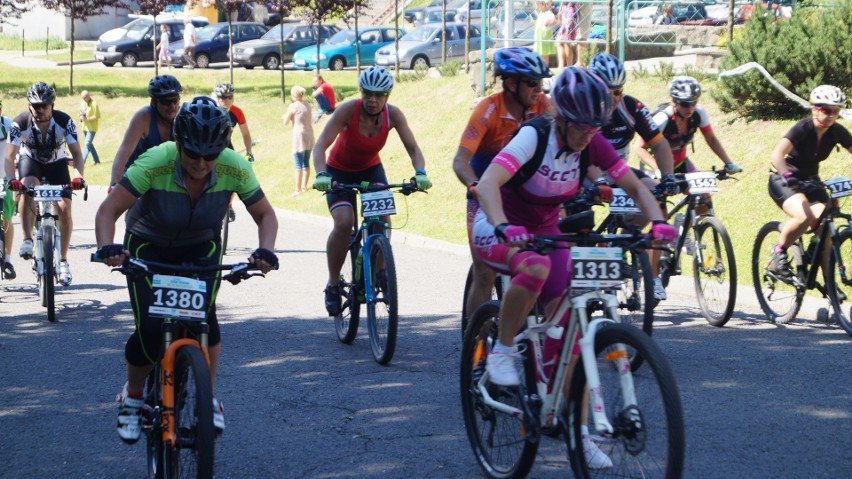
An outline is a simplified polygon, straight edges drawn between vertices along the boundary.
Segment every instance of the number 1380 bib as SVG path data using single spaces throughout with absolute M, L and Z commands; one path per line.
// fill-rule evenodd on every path
M 207 282 L 200 280 L 176 276 L 162 275 L 154 275 L 152 282 L 152 299 L 148 314 L 153 317 L 170 318 L 186 318 L 205 319 L 207 303 Z

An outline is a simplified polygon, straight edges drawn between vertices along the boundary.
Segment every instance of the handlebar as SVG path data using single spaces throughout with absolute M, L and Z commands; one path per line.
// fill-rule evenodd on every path
M 526 251 L 533 251 L 539 254 L 545 255 L 554 250 L 559 249 L 570 249 L 569 243 L 584 245 L 608 243 L 628 249 L 653 249 L 652 240 L 649 236 L 638 232 L 631 233 L 617 234 L 579 233 L 551 235 L 533 235 L 527 245 L 522 249 Z
M 723 181 L 726 180 L 739 180 L 732 173 L 728 173 L 724 168 L 717 170 L 715 164 L 710 171 L 715 174 L 717 180 Z M 686 193 L 689 187 L 686 177 L 686 173 L 674 173 L 673 175 L 677 183 L 681 193 Z M 653 194 L 658 201 L 664 200 L 667 196 L 663 189 L 663 184 L 659 183 L 652 191 Z M 699 171 L 691 172 L 692 173 L 700 173 Z
M 36 187 L 39 186 L 52 186 L 61 187 L 63 190 L 63 194 L 69 192 L 73 192 L 78 190 L 74 190 L 70 184 L 60 185 L 54 185 L 43 183 L 40 185 L 27 186 L 25 185 L 19 190 L 21 194 L 25 194 L 31 197 L 35 195 Z M 88 185 L 84 180 L 82 181 L 83 185 L 84 196 L 83 198 L 86 202 L 88 198 Z
M 426 193 L 426 190 L 418 188 L 413 181 L 395 184 L 372 183 L 365 181 L 358 184 L 349 184 L 334 182 L 331 189 L 327 192 L 343 192 L 353 190 L 360 194 L 363 193 L 388 190 L 395 189 L 399 189 L 399 193 L 407 196 L 415 192 L 422 192 Z
M 233 264 L 209 264 L 187 263 L 175 264 L 158 262 L 136 258 L 127 257 L 121 267 L 111 269 L 133 278 L 139 278 L 143 276 L 152 276 L 159 272 L 167 272 L 184 274 L 189 273 L 202 273 L 226 271 L 231 271 L 221 278 L 233 284 L 237 284 L 246 279 L 256 276 L 264 277 L 264 273 L 256 272 L 258 268 L 253 264 L 245 262 Z M 95 252 L 91 254 L 90 262 L 104 263 L 104 259 Z M 279 269 L 277 265 L 272 269 Z

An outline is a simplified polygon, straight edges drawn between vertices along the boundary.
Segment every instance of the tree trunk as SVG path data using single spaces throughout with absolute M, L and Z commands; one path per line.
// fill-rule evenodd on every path
M 157 50 L 157 45 L 161 42 L 158 42 L 158 26 L 156 20 L 156 15 L 153 15 L 152 37 L 153 51 L 153 57 L 155 61 L 155 77 L 159 75 L 159 68 L 160 62 Z M 160 36 L 160 41 L 162 40 Z
M 280 54 L 279 59 L 283 59 L 284 55 L 285 47 L 283 33 L 284 16 L 279 5 L 279 27 L 281 31 L 280 38 Z M 283 64 L 280 64 L 281 92 L 282 102 L 286 103 L 287 98 L 285 82 L 285 75 L 284 71 Z
M 468 8 L 466 23 L 465 46 L 465 54 L 464 63 L 465 73 L 469 73 L 470 66 L 469 61 L 471 29 L 471 8 L 472 8 L 470 0 L 468 0 L 467 4 Z M 486 5 L 481 5 L 482 9 L 486 8 Z
M 322 21 L 321 20 L 317 22 L 316 34 L 317 41 L 316 48 L 316 56 L 317 60 L 316 65 L 316 74 L 320 76 L 320 44 L 322 35 L 321 30 Z M 283 61 L 282 63 L 282 69 L 283 67 Z
M 232 51 L 233 44 L 232 41 L 232 19 L 230 15 L 228 15 L 228 22 L 229 52 Z M 234 60 L 230 59 L 231 55 L 229 55 L 229 66 L 230 82 L 233 86 L 234 82 L 233 61 Z
M 442 44 L 441 49 L 441 60 L 442 64 L 446 63 L 447 59 L 446 55 L 447 51 L 446 36 L 446 14 L 447 0 L 442 0 L 442 19 L 441 26 L 442 24 L 441 39 Z
M 75 3 L 71 2 L 71 35 L 69 71 L 69 94 L 73 96 L 74 94 L 73 76 L 74 70 L 74 61 L 73 54 L 74 56 L 75 36 L 75 24 L 74 20 L 76 11 L 73 4 Z
M 356 3 L 355 8 L 355 16 L 354 20 L 355 32 L 356 61 L 356 69 L 359 75 L 361 71 L 361 61 L 360 44 L 358 23 L 359 7 Z
M 395 7 L 394 24 L 395 30 L 396 32 L 394 40 L 395 46 L 395 69 L 396 79 L 399 80 L 399 71 L 400 67 L 399 58 L 399 6 L 398 0 L 394 0 Z

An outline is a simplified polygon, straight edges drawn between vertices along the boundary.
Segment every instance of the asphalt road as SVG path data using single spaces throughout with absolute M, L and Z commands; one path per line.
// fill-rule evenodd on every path
M 216 476 L 232 478 L 461 478 L 482 476 L 466 439 L 459 401 L 458 380 L 460 300 L 468 260 L 465 249 L 394 232 L 394 248 L 399 276 L 401 325 L 396 355 L 388 367 L 375 364 L 362 333 L 351 346 L 338 343 L 331 320 L 324 315 L 321 291 L 325 282 L 324 249 L 329 220 L 281 211 L 277 249 L 283 269 L 236 286 L 225 285 L 218 301 L 224 340 L 217 395 L 226 405 L 227 430 L 216 446 Z M 837 325 L 818 323 L 811 304 L 793 326 L 773 325 L 761 317 L 748 288 L 741 288 L 736 316 L 725 328 L 712 328 L 699 315 L 690 281 L 674 279 L 669 300 L 659 307 L 654 336 L 673 366 L 683 400 L 687 439 L 686 478 L 852 478 L 852 382 L 841 367 L 852 351 L 852 340 Z M 17 257 L 18 278 L 0 285 L 0 478 L 142 478 L 145 473 L 144 445 L 122 445 L 114 430 L 116 407 L 114 398 L 124 381 L 123 346 L 133 327 L 123 277 L 87 260 L 94 247 L 93 217 L 105 191 L 93 188 L 88 203 L 75 199 L 75 231 L 70 256 L 74 285 L 58 289 L 58 323 L 49 324 L 38 301 L 33 275 Z M 571 477 L 562 441 L 545 438 L 530 478 Z M 228 258 L 239 262 L 256 246 L 256 237 L 249 217 L 239 206 Z M 318 193 L 310 193 L 302 201 L 322 201 Z

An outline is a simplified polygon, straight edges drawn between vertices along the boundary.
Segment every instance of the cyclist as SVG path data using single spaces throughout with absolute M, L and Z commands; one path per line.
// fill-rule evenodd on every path
M 115 156 L 111 172 L 111 185 L 118 183 L 126 170 L 134 162 L 136 158 L 148 149 L 168 141 L 173 140 L 172 131 L 174 120 L 179 108 L 182 87 L 179 81 L 172 75 L 159 75 L 150 80 L 148 87 L 148 93 L 150 97 L 150 104 L 137 111 L 132 118 L 117 152 Z
M 209 97 L 197 97 L 182 105 L 175 119 L 174 140 L 150 149 L 137 159 L 100 206 L 96 216 L 96 237 L 99 255 L 110 266 L 120 266 L 128 255 L 154 261 L 177 264 L 202 258 L 221 263 L 222 258 L 221 237 L 222 221 L 232 194 L 236 193 L 246 205 L 258 228 L 259 246 L 248 259 L 265 274 L 279 262 L 273 251 L 278 225 L 275 214 L 246 159 L 226 147 L 231 130 L 227 112 Z M 126 342 L 127 382 L 119 395 L 118 434 L 126 443 L 134 443 L 140 438 L 144 382 L 159 354 L 162 321 L 148 317 L 151 289 L 148 278 L 128 278 L 128 286 L 137 329 Z M 215 301 L 219 281 L 216 274 L 205 278 L 212 294 L 208 317 L 209 333 L 210 373 L 214 388 L 221 348 Z M 127 210 L 124 244 L 114 244 L 115 223 Z M 224 430 L 223 404 L 214 398 L 214 425 L 220 432 Z
M 359 76 L 360 99 L 351 100 L 337 106 L 316 142 L 313 151 L 316 178 L 313 187 L 320 191 L 329 191 L 333 181 L 344 183 L 388 183 L 379 153 L 385 144 L 391 129 L 396 129 L 415 169 L 414 180 L 418 188 L 427 189 L 432 185 L 425 171 L 425 162 L 421 151 L 402 111 L 387 102 L 394 85 L 393 77 L 388 71 L 380 67 L 369 67 Z M 339 285 L 340 271 L 345 260 L 350 233 L 353 229 L 355 220 L 355 192 L 327 193 L 327 202 L 334 224 L 327 241 L 327 261 L 329 277 L 325 291 L 325 306 L 329 316 L 335 316 L 341 312 L 342 300 Z M 326 150 L 333 144 L 326 162 Z
M 252 151 L 252 140 L 245 116 L 242 110 L 234 104 L 234 95 L 235 89 L 231 83 L 224 82 L 216 85 L 214 89 L 214 97 L 217 101 L 219 105 L 227 110 L 232 128 L 232 132 L 238 126 L 243 139 L 243 143 L 245 147 L 245 155 L 249 162 L 254 162 L 254 157 Z M 229 138 L 228 148 L 233 149 L 233 145 Z
M 16 207 L 14 195 L 10 192 L 5 195 L 3 202 L 0 208 L 2 208 L 4 221 L 3 228 L 5 232 L 5 260 L 3 265 L 0 265 L 3 269 L 5 278 L 12 279 L 16 278 L 16 273 L 10 258 L 14 231 L 11 219 L 15 212 Z M 8 181 L 6 171 L 5 151 L 7 143 L 12 127 L 12 120 L 2 115 L 3 102 L 0 99 L 0 170 L 4 183 L 4 187 L 8 189 Z M 14 169 L 9 176 L 14 177 Z
M 478 206 L 475 199 L 475 188 L 478 180 L 493 158 L 509 141 L 524 121 L 545 113 L 552 107 L 549 99 L 542 93 L 541 81 L 552 76 L 540 55 L 521 46 L 497 50 L 494 55 L 494 77 L 502 77 L 502 91 L 494 93 L 478 103 L 470 117 L 453 160 L 453 168 L 458 178 L 468 188 L 467 215 L 467 227 L 469 241 Z M 497 274 L 485 265 L 473 251 L 473 244 L 470 242 L 473 262 L 473 281 L 469 297 L 465 298 L 467 310 L 472 312 L 480 304 L 488 300 Z
M 828 194 L 824 188 L 798 188 L 800 181 L 818 179 L 819 163 L 827 159 L 837 144 L 852 153 L 852 136 L 846 128 L 836 122 L 841 109 L 846 103 L 846 96 L 839 88 L 829 85 L 820 85 L 810 93 L 811 116 L 796 123 L 777 144 L 772 153 L 772 163 L 777 172 L 770 175 L 768 187 L 771 198 L 789 218 L 782 227 L 779 242 L 774 248 L 769 270 L 786 277 L 792 274 L 786 251 L 822 214 L 829 200 Z
M 611 120 L 602 128 L 601 133 L 611 144 L 624 162 L 628 161 L 630 144 L 637 132 L 654 157 L 661 172 L 663 186 L 666 193 L 672 195 L 679 193 L 679 189 L 673 173 L 673 161 L 672 152 L 668 142 L 654 121 L 650 113 L 643 103 L 631 96 L 623 94 L 626 81 L 626 73 L 622 62 L 617 58 L 607 53 L 602 52 L 595 55 L 591 61 L 589 69 L 603 80 L 608 86 L 613 98 L 614 108 Z M 654 280 L 654 297 L 658 300 L 666 300 L 667 296 L 662 282 L 659 276 L 659 251 L 654 249 L 649 256 L 651 261 Z M 660 183 L 637 168 L 632 170 L 650 190 L 655 189 Z M 648 221 L 644 218 L 635 220 L 638 226 L 643 226 Z
M 83 189 L 85 183 L 83 179 L 84 164 L 75 124 L 68 114 L 54 109 L 56 94 L 52 87 L 43 82 L 36 82 L 27 90 L 28 111 L 21 113 L 13 120 L 6 150 L 6 171 L 10 176 L 15 170 L 15 158 L 19 155 L 18 174 L 20 180 L 12 179 L 9 185 L 11 190 L 19 190 L 24 186 L 40 185 L 43 178 L 50 185 L 68 185 L 75 190 Z M 59 227 L 61 236 L 60 247 L 59 281 L 64 287 L 71 284 L 72 276 L 67 259 L 67 255 L 73 229 L 71 194 L 63 194 L 62 200 L 58 204 L 60 220 Z M 27 260 L 33 256 L 33 230 L 36 223 L 34 201 L 29 195 L 23 195 L 21 220 L 23 239 L 19 254 Z M 73 160 L 74 178 L 69 175 L 66 147 Z
M 551 119 L 546 149 L 537 172 L 517 187 L 508 183 L 535 155 L 539 132 L 531 126 L 522 127 L 518 133 L 494 159 L 483 174 L 477 186 L 479 205 L 473 228 L 475 251 L 485 263 L 512 278 L 503 298 L 499 315 L 499 341 L 486 359 L 486 367 L 491 383 L 504 386 L 519 385 L 519 376 L 514 363 L 513 339 L 536 300 L 540 300 L 547 314 L 553 314 L 557 300 L 570 280 L 570 251 L 559 248 L 545 256 L 521 249 L 533 234 L 557 234 L 561 205 L 575 196 L 580 186 L 580 169 L 584 161 L 603 170 L 635 199 L 644 213 L 654 221 L 650 232 L 656 240 L 671 241 L 675 235 L 674 229 L 666 223 L 654 197 L 620 158 L 608 141 L 597 132 L 611 119 L 612 98 L 607 85 L 594 74 L 582 68 L 568 67 L 556 79 L 552 88 L 552 98 L 556 113 Z M 594 466 L 600 468 L 613 466 L 608 457 Z M 585 450 L 597 451 L 596 446 L 586 437 Z

